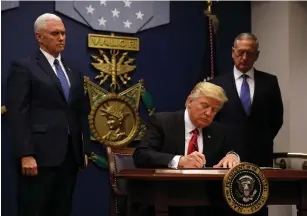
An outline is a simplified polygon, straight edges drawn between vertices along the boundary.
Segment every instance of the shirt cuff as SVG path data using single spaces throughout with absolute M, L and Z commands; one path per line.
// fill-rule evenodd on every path
M 232 154 L 233 154 L 237 156 L 239 162 L 240 164 L 240 157 L 236 152 L 232 151 L 229 152 L 225 155 Z
M 168 164 L 168 168 L 172 168 L 177 169 L 178 167 L 179 161 L 182 156 L 180 155 L 176 155 Z

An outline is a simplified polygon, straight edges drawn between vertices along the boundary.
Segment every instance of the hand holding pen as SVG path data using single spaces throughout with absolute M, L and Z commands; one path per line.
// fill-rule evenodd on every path
M 203 168 L 206 163 L 206 160 L 204 155 L 198 151 L 194 151 L 194 152 L 188 155 L 184 156 L 181 157 L 178 164 L 178 168 Z
M 196 151 L 200 153 L 201 153 L 199 150 L 198 145 L 195 144 L 197 143 L 193 143 L 193 145 Z M 205 159 L 203 166 L 204 169 L 206 166 L 206 161 Z

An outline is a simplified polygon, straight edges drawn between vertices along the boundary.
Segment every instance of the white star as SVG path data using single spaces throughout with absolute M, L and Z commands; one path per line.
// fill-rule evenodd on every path
M 134 14 L 137 16 L 137 19 L 141 19 L 142 21 L 144 14 L 143 15 L 141 11 L 140 11 L 137 13 Z
M 124 0 L 125 7 L 130 7 L 128 8 L 132 7 L 130 6 L 132 2 L 128 0 Z
M 102 5 L 106 6 L 106 0 L 100 0 L 100 5 Z
M 90 5 L 87 7 L 86 6 L 87 12 L 88 15 L 89 13 L 93 14 L 93 11 L 96 9 L 94 8 Z
M 116 17 L 114 16 L 119 17 L 119 15 L 120 11 L 117 11 L 116 7 L 115 9 L 111 11 L 113 15 L 113 17 Z
M 101 25 L 105 26 L 105 23 L 108 21 L 106 20 L 102 17 L 99 19 L 98 18 L 99 24 L 100 27 Z
M 132 23 L 128 20 L 122 23 L 126 24 L 125 25 L 125 28 L 130 28 L 130 26 Z

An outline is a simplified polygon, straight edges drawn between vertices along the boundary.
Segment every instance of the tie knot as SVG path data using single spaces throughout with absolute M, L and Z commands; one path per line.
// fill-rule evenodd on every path
M 249 76 L 246 74 L 242 74 L 243 81 L 244 80 L 246 80 Z
M 59 64 L 59 60 L 57 59 L 54 60 L 54 65 L 58 66 Z
M 196 137 L 199 133 L 199 130 L 196 128 L 190 132 L 194 134 L 192 135 L 196 135 Z

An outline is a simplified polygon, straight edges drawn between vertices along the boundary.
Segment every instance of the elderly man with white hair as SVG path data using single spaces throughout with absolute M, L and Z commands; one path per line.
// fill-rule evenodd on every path
M 89 147 L 89 133 L 87 117 L 88 110 L 83 88 L 83 79 L 80 73 L 71 67 L 71 65 L 61 57 L 65 47 L 66 34 L 65 27 L 60 17 L 47 13 L 38 17 L 34 25 L 34 29 L 39 48 L 35 54 L 24 59 L 13 62 L 7 82 L 7 101 L 8 119 L 11 127 L 13 151 L 18 173 L 18 216 L 71 216 L 72 197 L 79 168 L 87 166 L 87 156 L 90 152 Z

